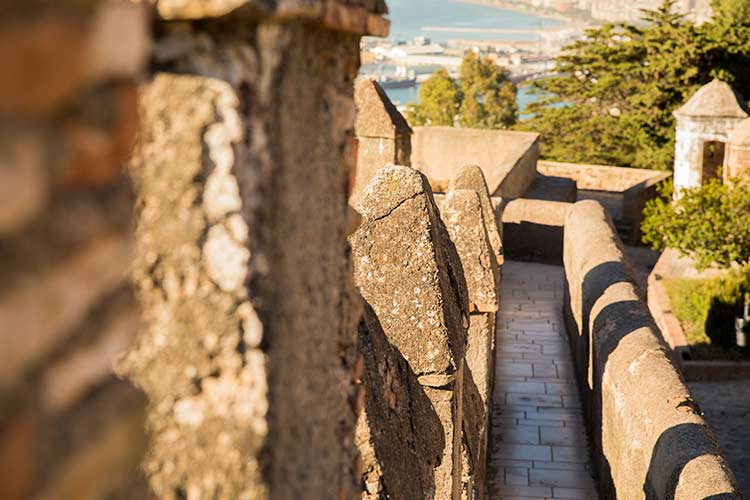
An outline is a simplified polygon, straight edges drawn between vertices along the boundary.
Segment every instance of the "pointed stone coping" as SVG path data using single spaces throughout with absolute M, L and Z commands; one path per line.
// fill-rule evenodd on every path
M 480 197 L 475 191 L 467 189 L 459 189 L 448 192 L 441 206 L 441 215 L 460 258 L 467 283 L 471 312 L 496 312 L 498 308 L 497 286 L 498 276 L 498 269 L 494 254 L 488 240 Z
M 364 137 L 394 139 L 400 136 L 412 134 L 412 130 L 405 119 L 392 103 L 380 85 L 374 79 L 364 78 L 357 83 L 355 89 L 355 103 L 357 110 L 357 117 L 355 125 L 355 132 L 358 137 Z
M 742 98 L 735 89 L 725 82 L 715 79 L 700 89 L 690 98 L 686 104 L 673 113 L 675 117 L 718 118 L 747 118 L 749 113 L 747 106 Z
M 465 189 L 474 191 L 479 197 L 482 209 L 482 214 L 489 241 L 497 261 L 498 265 L 502 265 L 504 261 L 504 253 L 502 239 L 498 225 L 486 180 L 484 174 L 479 166 L 475 165 L 468 165 L 461 168 L 451 180 L 448 189 L 449 192 L 454 190 Z
M 466 286 L 465 281 L 455 286 L 454 265 L 447 248 L 449 237 L 438 215 L 427 179 L 420 173 L 408 167 L 391 165 L 381 170 L 368 185 L 357 208 L 363 217 L 362 225 L 350 239 L 355 261 L 355 280 L 362 295 L 375 312 L 390 343 L 396 347 L 407 361 L 423 386 L 442 387 L 453 382 L 464 355 L 467 322 L 465 316 L 466 306 L 464 302 L 466 291 L 455 290 L 456 286 Z

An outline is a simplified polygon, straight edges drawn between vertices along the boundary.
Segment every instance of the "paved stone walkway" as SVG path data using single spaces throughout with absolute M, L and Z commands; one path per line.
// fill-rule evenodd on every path
M 596 500 L 583 419 L 561 312 L 564 286 L 562 267 L 506 261 L 503 270 L 501 308 L 498 321 L 496 365 L 489 464 L 489 491 L 491 500 L 558 499 Z

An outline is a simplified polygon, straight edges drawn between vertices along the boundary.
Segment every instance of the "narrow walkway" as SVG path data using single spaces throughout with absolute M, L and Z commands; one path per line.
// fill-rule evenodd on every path
M 562 317 L 564 278 L 562 267 L 516 262 L 506 262 L 503 269 L 501 304 L 498 320 L 496 364 L 489 465 L 489 496 L 490 500 L 556 499 L 596 500 L 582 413 Z

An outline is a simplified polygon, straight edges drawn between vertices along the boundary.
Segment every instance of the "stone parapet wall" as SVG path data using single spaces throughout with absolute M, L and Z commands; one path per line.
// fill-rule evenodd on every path
M 564 261 L 567 286 L 564 313 L 586 416 L 594 446 L 594 456 L 597 463 L 601 493 L 606 498 L 651 499 L 740 499 L 734 478 L 698 408 L 660 336 L 646 305 L 638 294 L 636 284 L 609 216 L 601 205 L 592 201 L 583 201 L 574 205 L 565 222 Z
M 415 127 L 411 150 L 411 166 L 426 174 L 436 191 L 442 191 L 460 168 L 466 165 L 477 165 L 482 169 L 491 195 L 512 198 L 521 197 L 535 180 L 540 141 L 539 134 L 534 133 L 500 130 L 465 129 L 450 127 Z
M 467 285 L 470 315 L 466 349 L 463 396 L 464 412 L 464 451 L 467 470 L 462 472 L 464 476 L 463 499 L 486 499 L 487 460 L 488 445 L 494 376 L 495 342 L 495 322 L 499 306 L 500 266 L 504 260 L 503 248 L 487 189 L 481 169 L 473 165 L 462 168 L 451 181 L 449 189 L 440 207 L 441 215 L 460 259 Z
M 672 173 L 654 170 L 628 168 L 612 166 L 577 164 L 544 161 L 539 163 L 538 168 L 539 172 L 545 175 L 575 180 L 577 187 L 577 200 L 595 200 L 603 204 L 612 216 L 618 230 L 627 243 L 634 245 L 640 244 L 642 234 L 640 228 L 643 221 L 643 211 L 647 202 L 657 196 L 659 185 L 670 177 Z
M 138 194 L 137 229 L 138 253 L 133 274 L 146 324 L 135 346 L 119 369 L 145 391 L 150 400 L 148 427 L 151 445 L 144 465 L 152 489 L 159 498 L 284 499 L 302 497 L 352 499 L 360 494 L 360 478 L 354 430 L 363 399 L 357 350 L 357 330 L 361 309 L 353 284 L 350 255 L 346 239 L 351 220 L 346 198 L 354 161 L 350 148 L 355 118 L 353 85 L 359 66 L 359 34 L 294 16 L 277 15 L 283 6 L 319 8 L 323 2 L 281 2 L 273 13 L 251 12 L 254 2 L 215 19 L 213 11 L 164 11 L 167 5 L 212 7 L 223 2 L 158 2 L 159 27 L 154 49 L 154 64 L 140 91 L 141 129 L 131 168 Z M 205 17 L 200 22 L 186 21 L 199 15 Z
M 566 217 L 573 205 L 572 203 L 526 199 L 515 199 L 503 204 L 502 211 L 502 220 L 507 257 L 514 260 L 541 262 L 552 264 L 558 264 L 562 263 L 563 247 L 563 229 Z
M 380 170 L 365 188 L 356 209 L 362 213 L 363 223 L 350 238 L 355 260 L 355 279 L 365 302 L 364 322 L 360 325 L 360 350 L 364 358 L 365 410 L 358 423 L 357 442 L 363 461 L 364 499 L 395 498 L 486 499 L 486 470 L 493 375 L 495 318 L 498 307 L 499 261 L 502 257 L 502 245 L 484 178 L 477 167 L 466 167 L 450 182 L 451 188 L 436 204 L 426 176 L 408 167 L 391 165 Z
M 355 261 L 355 280 L 368 307 L 372 309 L 388 341 L 407 363 L 422 393 L 412 398 L 430 402 L 422 411 L 439 420 L 437 440 L 429 445 L 440 450 L 431 474 L 423 479 L 418 498 L 429 497 L 458 500 L 461 495 L 461 482 L 464 361 L 469 310 L 466 286 L 460 262 L 438 213 L 427 179 L 419 172 L 403 166 L 389 166 L 379 172 L 368 185 L 357 208 L 363 217 L 362 225 L 350 239 Z M 382 474 L 377 492 L 383 495 L 402 498 L 393 480 Z M 408 412 L 407 401 L 393 401 L 394 410 Z M 383 436 L 382 446 L 394 446 L 389 436 Z M 398 464 L 383 464 L 383 468 L 398 470 Z M 378 442 L 374 440 L 375 456 L 379 455 Z M 376 465 L 365 464 L 365 471 Z

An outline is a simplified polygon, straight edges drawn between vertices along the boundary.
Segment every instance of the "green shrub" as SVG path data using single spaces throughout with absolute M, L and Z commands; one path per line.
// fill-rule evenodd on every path
M 724 185 L 719 177 L 708 181 L 700 188 L 687 189 L 682 192 L 679 200 L 671 201 L 669 186 L 662 192 L 663 198 L 657 198 L 648 202 L 644 211 L 645 218 L 642 227 L 644 242 L 652 245 L 653 249 L 673 248 L 685 255 L 693 257 L 700 269 L 715 265 L 726 268 L 734 264 L 744 265 L 750 262 L 750 181 L 735 179 Z
M 745 295 L 750 293 L 750 266 L 745 268 L 731 271 L 724 276 L 707 279 L 679 279 L 665 280 L 664 285 L 670 299 L 671 309 L 682 325 L 688 342 L 695 357 L 700 359 L 721 358 L 733 359 L 746 356 L 735 345 L 734 323 L 736 318 L 742 315 Z

